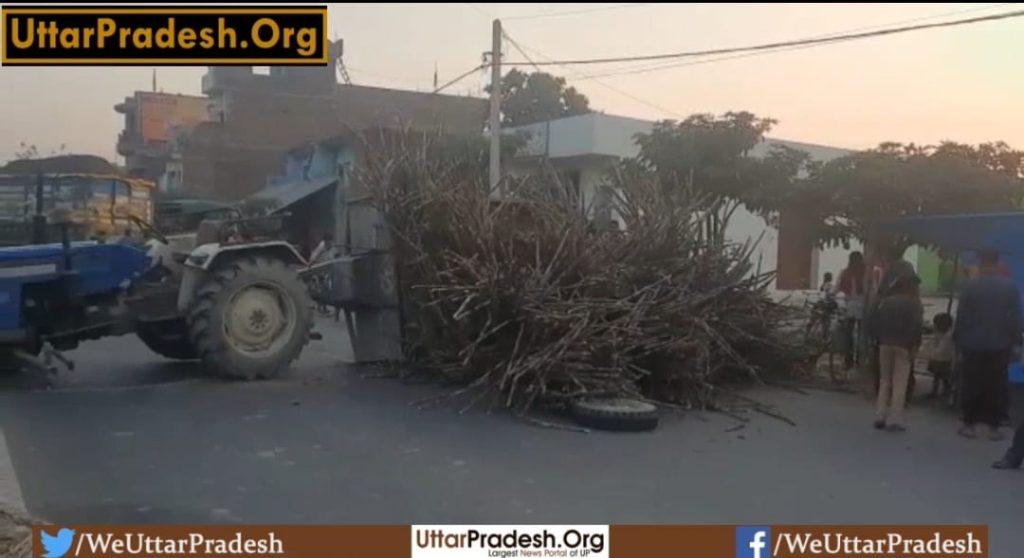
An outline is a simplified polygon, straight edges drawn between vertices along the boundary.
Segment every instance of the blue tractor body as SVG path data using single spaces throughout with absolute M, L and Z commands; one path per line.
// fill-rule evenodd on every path
M 37 346 L 39 335 L 59 335 L 68 327 L 89 329 L 85 309 L 105 302 L 109 304 L 128 288 L 149 266 L 149 258 L 140 247 L 124 244 L 105 244 L 94 242 L 75 242 L 66 246 L 61 244 L 45 244 L 0 248 L 0 344 L 14 348 Z
M 71 242 L 66 227 L 61 230 L 62 243 L 38 243 L 0 248 L 0 371 L 32 368 L 56 375 L 58 362 L 72 369 L 74 364 L 60 353 L 88 340 L 133 333 L 155 353 L 177 360 L 200 360 L 205 371 L 231 378 L 267 378 L 285 371 L 312 336 L 312 303 L 298 270 L 307 264 L 290 243 L 263 236 L 257 225 L 264 221 L 258 218 L 224 222 L 206 221 L 186 251 L 147 225 L 139 223 L 149 238 L 143 243 L 127 234 L 116 242 Z M 33 219 L 33 238 L 44 238 L 45 219 Z

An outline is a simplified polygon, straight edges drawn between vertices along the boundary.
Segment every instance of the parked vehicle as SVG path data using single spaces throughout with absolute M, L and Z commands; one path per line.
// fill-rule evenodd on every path
M 73 240 L 102 239 L 117 235 L 138 233 L 136 220 L 152 224 L 154 215 L 153 196 L 154 186 L 151 182 L 112 175 L 80 174 L 42 174 L 0 175 L 0 244 L 8 246 L 24 245 L 35 241 L 31 237 L 32 223 L 43 216 L 52 229 L 58 225 L 67 227 Z

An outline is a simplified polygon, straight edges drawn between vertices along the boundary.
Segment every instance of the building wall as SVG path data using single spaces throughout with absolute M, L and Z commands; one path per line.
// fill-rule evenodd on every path
M 142 140 L 147 143 L 164 143 L 172 139 L 174 130 L 182 128 L 191 128 L 208 119 L 207 110 L 209 99 L 202 97 L 146 92 L 136 92 L 138 130 Z
M 200 126 L 185 141 L 180 154 L 182 192 L 188 195 L 231 202 L 239 200 L 263 187 L 268 177 L 279 173 L 283 148 L 270 145 L 252 145 L 234 141 L 230 134 L 217 129 Z
M 941 274 L 943 261 L 937 252 L 933 250 L 924 248 L 917 249 L 916 265 L 917 272 L 921 279 L 921 291 L 925 294 L 937 294 L 943 291 Z
M 765 271 L 774 271 L 777 266 L 777 254 L 779 243 L 779 231 L 770 225 L 761 217 L 742 206 L 736 209 L 730 218 L 725 234 L 728 240 L 737 243 L 749 242 L 754 245 L 751 257 L 756 270 Z M 568 162 L 555 160 L 553 164 L 556 170 L 574 169 L 579 171 L 581 202 L 593 217 L 603 205 L 607 180 L 607 173 L 616 160 L 612 157 L 577 157 Z M 511 171 L 521 173 L 529 172 L 529 165 L 514 165 Z M 621 218 L 613 213 L 609 217 L 621 225 Z
M 551 164 L 556 169 L 579 169 L 581 173 L 581 193 L 585 201 L 595 199 L 601 191 L 606 172 L 617 158 L 635 157 L 639 151 L 634 138 L 637 134 L 649 132 L 656 123 L 627 117 L 591 113 L 518 127 L 505 132 L 519 136 L 527 142 L 510 164 L 514 172 L 525 172 L 540 162 Z M 790 221 L 790 238 L 783 238 L 780 230 L 744 207 L 740 207 L 733 213 L 726 230 L 727 239 L 737 243 L 753 242 L 752 264 L 762 271 L 777 271 L 781 282 L 776 285 L 778 289 L 816 289 L 824 272 L 831 271 L 835 274 L 844 267 L 850 250 L 860 248 L 856 243 L 848 249 L 839 246 L 822 249 L 816 248 L 797 220 L 799 213 L 780 218 L 780 222 Z M 752 149 L 750 156 L 765 157 L 773 146 L 782 145 L 807 152 L 815 160 L 824 161 L 848 154 L 848 150 L 827 146 L 767 138 Z
M 331 135 L 341 126 L 338 116 L 332 109 L 331 97 L 327 96 L 288 96 L 256 92 L 232 92 L 232 112 L 229 119 L 223 122 L 210 122 L 197 127 L 182 141 L 181 156 L 183 171 L 183 184 L 187 194 L 229 201 L 236 201 L 260 190 L 266 185 L 268 177 L 282 174 L 282 163 L 286 152 L 297 144 Z
M 125 158 L 125 164 L 130 176 L 148 179 L 160 183 L 166 165 L 173 157 L 172 140 L 179 132 L 189 130 L 207 119 L 208 98 L 158 92 L 137 91 L 113 108 L 124 116 L 124 126 L 118 137 L 117 152 Z
M 834 278 L 838 281 L 838 276 L 841 270 L 845 268 L 848 262 L 849 254 L 853 251 L 859 251 L 863 252 L 863 245 L 858 241 L 855 240 L 850 242 L 849 247 L 835 246 L 817 250 L 819 255 L 815 272 L 812 277 L 812 288 L 817 289 L 820 285 L 821 278 L 826 273 L 832 273 Z
M 487 107 L 482 99 L 340 84 L 333 82 L 333 68 L 329 74 L 322 68 L 273 68 L 270 75 L 253 74 L 249 68 L 212 68 L 203 79 L 204 90 L 211 95 L 212 121 L 199 126 L 181 142 L 180 155 L 184 189 L 188 194 L 229 201 L 238 200 L 262 190 L 271 178 L 285 174 L 284 162 L 288 152 L 297 146 L 346 133 L 378 126 L 409 127 L 426 129 L 441 128 L 454 133 L 478 133 L 482 130 Z

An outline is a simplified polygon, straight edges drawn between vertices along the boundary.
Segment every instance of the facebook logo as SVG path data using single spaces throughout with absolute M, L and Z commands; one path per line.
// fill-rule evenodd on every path
M 771 555 L 771 531 L 770 527 L 764 526 L 741 526 L 736 528 L 735 537 L 735 558 L 769 558 Z

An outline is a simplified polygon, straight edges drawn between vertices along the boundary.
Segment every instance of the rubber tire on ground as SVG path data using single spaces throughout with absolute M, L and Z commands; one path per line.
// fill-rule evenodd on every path
M 657 407 L 649 403 L 635 399 L 619 398 L 593 398 L 576 400 L 571 403 L 571 410 L 574 418 L 580 425 L 603 430 L 630 432 L 648 431 L 656 428 L 659 422 L 659 415 Z
M 139 324 L 136 330 L 136 334 L 145 345 L 154 352 L 167 358 L 179 360 L 190 360 L 199 358 L 195 347 L 189 338 L 187 324 L 183 319 L 171 321 Z
M 197 350 L 204 369 L 210 374 L 233 379 L 262 379 L 274 377 L 286 371 L 293 360 L 297 358 L 308 341 L 313 324 L 313 304 L 306 287 L 295 271 L 279 260 L 261 257 L 233 260 L 212 271 L 211 276 L 198 290 L 188 314 L 189 335 Z M 257 284 L 270 284 L 293 302 L 296 323 L 281 346 L 272 354 L 257 358 L 235 349 L 228 340 L 224 320 L 227 307 L 235 294 Z

